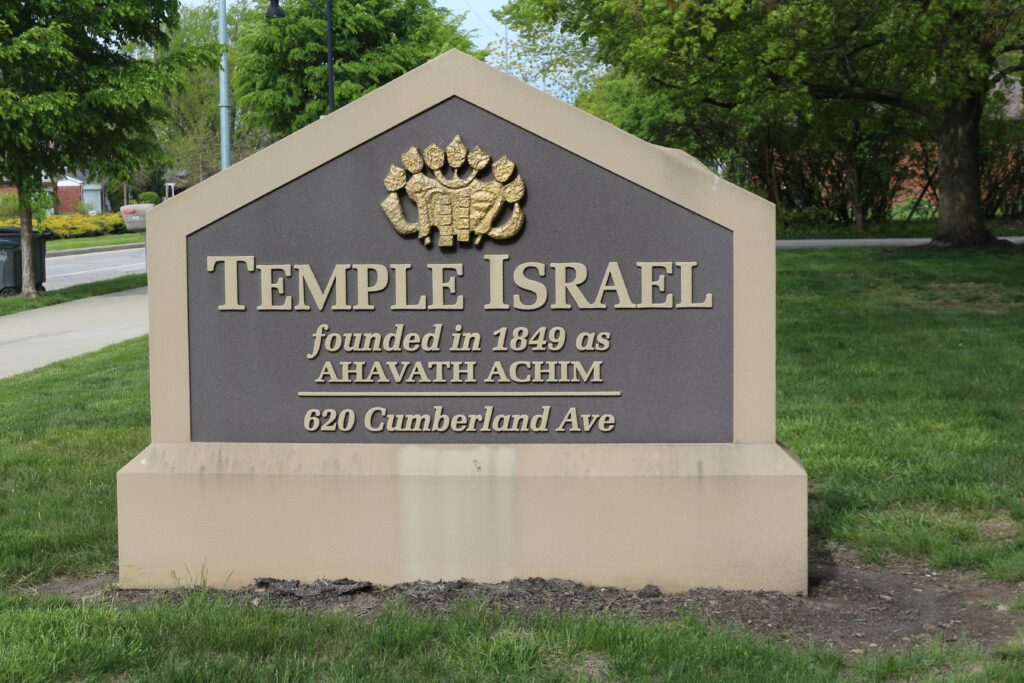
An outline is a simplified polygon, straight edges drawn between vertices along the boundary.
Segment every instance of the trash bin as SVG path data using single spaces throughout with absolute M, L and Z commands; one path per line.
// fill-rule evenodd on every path
M 22 284 L 22 259 L 20 237 L 20 227 L 0 227 L 0 296 L 12 295 L 20 293 Z M 46 279 L 45 264 L 45 254 L 46 248 L 44 236 L 38 231 L 33 231 L 36 286 L 39 291 L 44 291 L 43 283 Z

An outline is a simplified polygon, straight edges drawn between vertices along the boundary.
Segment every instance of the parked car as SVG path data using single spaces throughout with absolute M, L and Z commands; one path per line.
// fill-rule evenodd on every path
M 128 231 L 137 232 L 146 232 L 146 215 L 150 209 L 155 205 L 151 203 L 144 203 L 142 204 L 131 204 L 122 206 L 120 212 Z

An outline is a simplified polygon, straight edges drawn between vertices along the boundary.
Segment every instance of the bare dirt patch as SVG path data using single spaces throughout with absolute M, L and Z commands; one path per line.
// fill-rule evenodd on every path
M 117 575 L 112 573 L 108 573 L 81 578 L 57 577 L 46 582 L 27 589 L 23 592 L 32 595 L 67 597 L 71 599 L 89 601 L 107 599 L 116 591 Z
M 995 516 L 978 523 L 978 530 L 987 538 L 999 541 L 1004 541 L 1014 539 L 1018 534 L 1018 529 L 1017 525 L 1013 520 L 1008 511 L 1004 510 L 999 510 Z
M 1022 305 L 1020 301 L 1015 301 L 1009 294 L 993 284 L 974 282 L 934 282 L 928 284 L 918 295 L 925 307 L 938 308 L 954 308 L 963 307 L 985 313 L 999 314 Z
M 776 641 L 800 644 L 813 643 L 853 654 L 910 647 L 940 638 L 944 642 L 970 642 L 993 648 L 1020 637 L 1024 622 L 1024 611 L 1009 608 L 1024 599 L 1024 585 L 982 580 L 966 572 L 933 569 L 911 562 L 890 563 L 884 566 L 862 564 L 853 551 L 839 549 L 811 561 L 809 596 L 704 589 L 666 595 L 652 585 L 637 591 L 584 585 L 570 581 L 533 578 L 489 584 L 468 581 L 414 582 L 385 587 L 347 579 L 309 583 L 265 578 L 252 587 L 223 594 L 254 607 L 277 606 L 316 610 L 343 611 L 372 618 L 392 601 L 403 600 L 410 608 L 439 614 L 464 601 L 478 601 L 502 612 L 528 618 L 543 612 L 587 614 L 609 613 L 647 620 L 669 620 L 684 612 L 700 614 L 713 624 L 752 630 Z M 144 603 L 159 599 L 181 600 L 186 591 L 95 590 L 113 584 L 113 574 L 76 581 L 61 579 L 36 587 L 33 592 L 122 605 Z

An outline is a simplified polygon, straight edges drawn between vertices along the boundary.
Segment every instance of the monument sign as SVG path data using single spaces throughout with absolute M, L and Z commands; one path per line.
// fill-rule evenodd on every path
M 702 586 L 803 591 L 806 587 L 806 478 L 796 458 L 775 443 L 774 372 L 774 207 L 721 179 L 681 152 L 649 145 L 453 50 L 151 211 L 149 234 L 153 443 L 118 474 L 121 586 L 157 588 L 200 576 L 212 586 L 243 586 L 259 575 L 304 579 L 345 576 L 387 583 L 418 579 L 497 580 L 538 575 L 629 587 L 655 583 L 667 591 Z

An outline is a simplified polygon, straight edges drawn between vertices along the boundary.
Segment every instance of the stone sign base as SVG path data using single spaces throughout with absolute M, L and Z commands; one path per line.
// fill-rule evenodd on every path
M 159 444 L 150 445 L 117 474 L 121 588 L 165 588 L 203 583 L 213 588 L 238 588 L 266 576 L 307 581 L 342 577 L 391 584 L 419 579 L 491 582 L 536 576 L 631 588 L 652 584 L 671 592 L 701 587 L 805 593 L 807 586 L 806 474 L 797 458 L 777 444 L 645 444 L 473 446 L 257 444 L 223 443 Z

